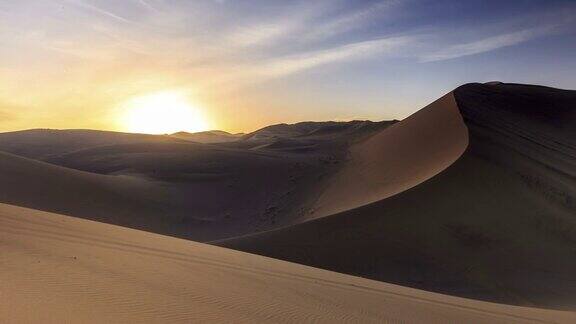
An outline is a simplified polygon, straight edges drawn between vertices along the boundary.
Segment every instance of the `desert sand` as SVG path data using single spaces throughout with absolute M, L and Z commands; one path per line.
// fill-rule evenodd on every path
M 461 117 L 457 118 L 454 101 L 444 98 L 396 125 L 353 147 L 349 166 L 341 169 L 342 186 L 334 189 L 341 204 L 353 202 L 348 207 L 364 202 L 375 202 L 312 221 L 276 230 L 217 243 L 224 246 L 327 269 L 438 292 L 507 303 L 571 309 L 576 308 L 576 284 L 574 280 L 576 260 L 573 256 L 576 228 L 575 152 L 576 92 L 542 87 L 507 84 L 491 85 L 471 84 L 455 89 L 454 94 Z M 418 135 L 397 138 L 406 142 L 386 141 L 386 135 L 418 119 L 426 113 L 429 132 L 424 129 L 419 141 L 413 141 Z M 399 185 L 404 187 L 415 186 L 393 196 L 395 179 L 408 174 Z M 444 121 L 430 118 L 434 110 L 439 118 L 443 115 Z M 409 149 L 422 150 L 424 154 L 418 157 Z M 424 182 L 416 184 L 444 168 L 446 169 Z M 462 124 L 468 129 L 468 146 Z M 372 155 L 362 149 L 370 144 L 369 153 L 380 152 Z M 411 134 L 421 134 L 418 127 Z M 343 198 L 346 191 L 352 198 Z M 365 194 L 378 192 L 381 196 Z
M 273 272 L 303 271 L 360 283 L 380 290 L 404 292 L 493 307 L 520 315 L 526 308 L 499 306 L 429 293 L 420 290 L 499 303 L 574 311 L 576 307 L 576 257 L 576 204 L 576 92 L 537 86 L 494 83 L 463 85 L 401 122 L 310 122 L 274 125 L 233 138 L 223 133 L 198 134 L 204 143 L 190 135 L 152 136 L 104 132 L 35 130 L 0 134 L 0 195 L 2 203 L 129 227 L 125 229 L 62 216 L 4 206 L 18 214 L 61 219 L 80 228 L 75 241 L 90 240 L 84 234 L 133 240 L 129 244 L 147 249 L 152 244 L 178 250 L 198 249 L 216 259 L 228 260 L 239 267 L 261 265 Z M 416 306 L 390 306 L 373 295 L 359 296 L 335 284 L 318 290 L 294 279 L 281 283 L 245 274 L 207 273 L 208 282 L 224 280 L 227 293 L 249 296 L 264 304 L 277 300 L 288 308 L 260 307 L 247 313 L 245 321 L 259 319 L 251 316 L 323 316 L 321 309 L 352 304 L 343 313 L 357 320 L 398 320 L 419 312 Z M 173 263 L 133 253 L 128 255 L 102 254 L 97 246 L 77 247 L 98 262 L 99 274 L 87 273 L 26 283 L 33 290 L 59 280 L 58 288 L 86 277 L 108 283 L 106 274 L 119 273 L 136 281 L 122 282 L 149 297 L 157 286 L 176 313 L 195 317 L 194 310 L 180 310 L 179 305 L 199 303 L 216 313 L 214 291 L 206 287 L 195 295 L 187 290 L 198 283 Z M 138 230 L 203 242 L 363 278 L 349 276 L 143 232 Z M 474 322 L 468 317 L 458 317 L 416 303 L 434 313 L 421 318 Z M 59 255 L 74 248 L 70 242 L 45 253 Z M 35 276 L 58 266 L 63 257 L 46 268 L 37 266 Z M 136 316 L 128 310 L 132 302 L 122 302 L 121 316 Z M 181 283 L 166 287 L 160 278 L 173 278 Z M 292 314 L 288 305 L 299 305 L 308 310 Z M 234 313 L 240 308 L 223 301 L 222 307 Z M 543 312 L 548 320 L 568 313 Z M 248 281 L 258 292 L 243 290 Z M 107 293 L 96 293 L 97 299 L 106 301 Z M 231 276 L 243 278 L 235 287 Z M 25 238 L 3 241 L 8 245 Z M 420 289 L 401 288 L 384 282 Z M 152 296 L 142 300 L 154 304 Z M 43 239 L 32 235 L 30 242 Z
M 576 321 L 576 314 L 571 313 L 501 305 L 474 301 L 415 290 L 212 246 L 126 228 L 12 206 L 0 204 L 0 227 L 2 252 L 0 256 L 0 319 L 3 323 L 92 323 L 227 322 L 244 323 L 267 322 L 333 322 L 488 323 L 568 323 Z
M 2 151 L 34 159 L 47 159 L 51 157 L 88 148 L 102 146 L 135 143 L 159 143 L 182 142 L 176 137 L 158 135 L 138 134 L 95 130 L 79 129 L 58 130 L 48 129 L 30 129 L 32 130 L 17 131 L 1 133 L 0 140 L 0 147 Z
M 298 223 L 310 217 L 317 197 L 329 185 L 330 175 L 337 170 L 351 144 L 391 125 L 387 122 L 311 123 L 273 125 L 246 135 L 236 142 L 202 143 L 162 136 L 79 130 L 32 130 L 0 134 L 0 171 L 0 180 L 7 184 L 0 193 L 0 202 L 115 224 L 198 241 L 207 241 L 238 236 Z
M 350 148 L 350 157 L 345 165 L 332 179 L 330 185 L 321 195 L 315 204 L 312 219 L 351 209 L 384 199 L 414 186 L 432 177 L 456 161 L 464 151 L 468 143 L 467 129 L 459 113 L 453 94 L 449 93 L 401 122 L 396 124 Z

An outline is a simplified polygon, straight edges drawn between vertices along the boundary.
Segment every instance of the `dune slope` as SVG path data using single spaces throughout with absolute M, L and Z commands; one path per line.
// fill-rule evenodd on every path
M 33 129 L 29 130 L 0 133 L 0 151 L 6 152 L 30 158 L 42 160 L 59 155 L 76 151 L 82 149 L 101 146 L 134 143 L 168 143 L 181 141 L 178 139 L 160 135 L 136 134 L 107 131 L 76 129 L 65 130 L 43 129 Z
M 3 144 L 10 143 L 10 148 L 44 161 L 42 162 L 0 152 L 0 202 L 105 222 L 198 241 L 205 241 L 237 236 L 293 224 L 309 218 L 314 202 L 326 186 L 331 174 L 337 170 L 350 143 L 388 126 L 389 123 L 351 122 L 347 123 L 312 123 L 310 129 L 302 130 L 298 138 L 283 138 L 273 129 L 267 131 L 269 136 L 256 140 L 238 140 L 234 142 L 214 144 L 193 143 L 182 140 L 171 140 L 165 137 L 90 131 L 59 131 L 37 130 L 0 134 L 0 150 Z M 284 125 L 282 129 L 299 129 L 299 125 Z
M 46 323 L 78 322 L 85 323 L 156 323 L 225 322 L 246 323 L 269 322 L 345 322 L 382 323 L 386 322 L 435 323 L 459 322 L 464 323 L 568 323 L 576 321 L 576 314 L 572 313 L 485 303 L 420 291 L 211 246 L 110 225 L 12 206 L 0 204 L 0 265 L 0 321 L 7 323 L 39 322 Z
M 282 221 L 289 222 L 292 214 L 297 218 L 299 209 L 291 209 L 290 202 L 295 205 L 307 198 L 305 190 L 298 191 L 294 188 L 303 187 L 316 177 L 316 165 L 296 167 L 301 159 L 283 159 L 271 155 L 201 149 L 191 150 L 187 144 L 170 144 L 178 147 L 131 144 L 127 146 L 99 147 L 94 154 L 82 153 L 82 160 L 75 159 L 84 166 L 99 168 L 110 175 L 76 170 L 0 152 L 0 202 L 120 225 L 173 236 L 198 240 L 214 239 L 249 233 L 262 228 L 271 228 Z M 301 178 L 291 180 L 295 174 Z M 92 159 L 98 160 L 92 165 Z
M 517 304 L 576 309 L 576 257 L 576 204 L 575 156 L 576 92 L 542 87 L 507 84 L 492 85 L 470 84 L 456 89 L 454 93 L 462 119 L 467 127 L 469 143 L 462 155 L 442 172 L 419 185 L 390 197 L 383 191 L 382 199 L 371 204 L 298 225 L 217 243 L 228 247 L 318 267 L 423 289 L 482 299 Z M 462 143 L 463 137 L 453 139 Z M 405 166 L 414 162 L 407 160 Z
M 160 218 L 164 211 L 177 202 L 169 189 L 156 182 L 129 176 L 109 176 L 79 171 L 0 152 L 0 201 L 20 206 L 66 214 L 99 221 L 142 229 L 177 234 L 179 229 L 174 226 L 182 216 L 174 209 L 172 213 Z
M 368 139 L 350 148 L 347 162 L 332 178 L 329 185 L 316 202 L 313 211 L 313 218 L 322 217 L 368 204 L 396 194 L 425 181 L 449 166 L 463 153 L 468 143 L 467 130 L 459 113 L 453 94 L 449 93 L 401 122 L 380 131 Z

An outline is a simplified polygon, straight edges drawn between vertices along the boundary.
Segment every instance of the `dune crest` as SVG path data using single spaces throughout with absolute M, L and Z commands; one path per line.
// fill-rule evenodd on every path
M 576 179 L 576 132 L 576 91 L 512 84 L 467 84 L 454 91 L 459 111 L 468 131 L 468 145 L 462 155 L 445 169 L 429 179 L 409 189 L 388 197 L 384 190 L 381 199 L 369 204 L 293 226 L 215 243 L 223 246 L 331 270 L 438 292 L 505 303 L 576 310 L 576 286 L 572 280 L 576 271 L 576 260 L 573 256 L 576 239 Z M 456 157 L 466 138 L 447 139 L 446 143 L 460 143 L 439 157 Z M 389 146 L 384 134 L 400 127 L 401 123 L 381 132 L 381 141 L 374 141 L 374 152 L 381 143 L 383 156 Z M 342 183 L 342 193 L 348 188 L 351 196 L 363 191 L 354 186 L 354 179 Z M 405 160 L 403 166 L 407 168 L 415 161 Z M 446 165 L 451 160 L 445 159 L 438 167 Z M 382 172 L 385 180 L 387 170 L 383 167 Z
M 457 160 L 464 151 L 468 143 L 468 132 L 457 107 L 454 95 L 450 92 L 406 119 L 379 132 L 363 142 L 351 147 L 349 161 L 334 177 L 315 205 L 313 218 L 321 217 L 362 206 L 386 198 L 415 186 L 439 173 Z

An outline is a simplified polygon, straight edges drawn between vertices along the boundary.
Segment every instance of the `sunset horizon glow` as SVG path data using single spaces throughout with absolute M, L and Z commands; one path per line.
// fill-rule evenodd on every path
M 171 134 L 182 131 L 187 132 L 195 132 L 206 131 L 210 129 L 209 124 L 204 115 L 203 110 L 200 106 L 191 102 L 183 93 L 173 90 L 168 90 L 144 95 L 131 98 L 119 106 L 119 126 L 125 131 L 135 133 L 158 134 Z
M 121 131 L 133 130 L 158 132 L 178 128 L 205 129 L 201 125 L 234 133 L 252 131 L 271 124 L 311 121 L 366 119 L 377 121 L 405 118 L 447 92 L 464 83 L 494 81 L 537 84 L 569 89 L 576 88 L 576 2 L 557 0 L 506 1 L 390 0 L 249 1 L 207 0 L 190 1 L 164 0 L 113 1 L 109 0 L 62 0 L 0 1 L 0 132 L 37 128 L 69 129 L 76 128 Z M 192 99 L 192 110 L 199 110 L 206 120 L 195 119 L 187 126 L 180 124 L 179 112 L 166 113 L 175 125 L 151 127 L 151 121 L 141 121 L 144 126 L 127 126 L 117 108 L 136 98 L 174 89 Z M 158 111 L 146 113 L 157 117 Z

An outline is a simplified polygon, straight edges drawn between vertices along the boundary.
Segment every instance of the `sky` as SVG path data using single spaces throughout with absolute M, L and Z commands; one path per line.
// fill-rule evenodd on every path
M 403 119 L 462 83 L 494 81 L 538 84 L 576 90 L 576 1 L 532 0 L 489 1 L 403 0 L 373 1 L 319 0 L 309 1 L 242 0 L 0 0 L 0 131 L 40 128 L 81 128 L 127 131 L 126 110 L 146 98 L 185 97 L 190 106 L 199 111 L 205 128 L 239 132 L 247 132 L 271 124 L 304 121 L 368 119 L 375 120 Z M 147 123 L 154 122 L 155 116 L 149 116 Z

